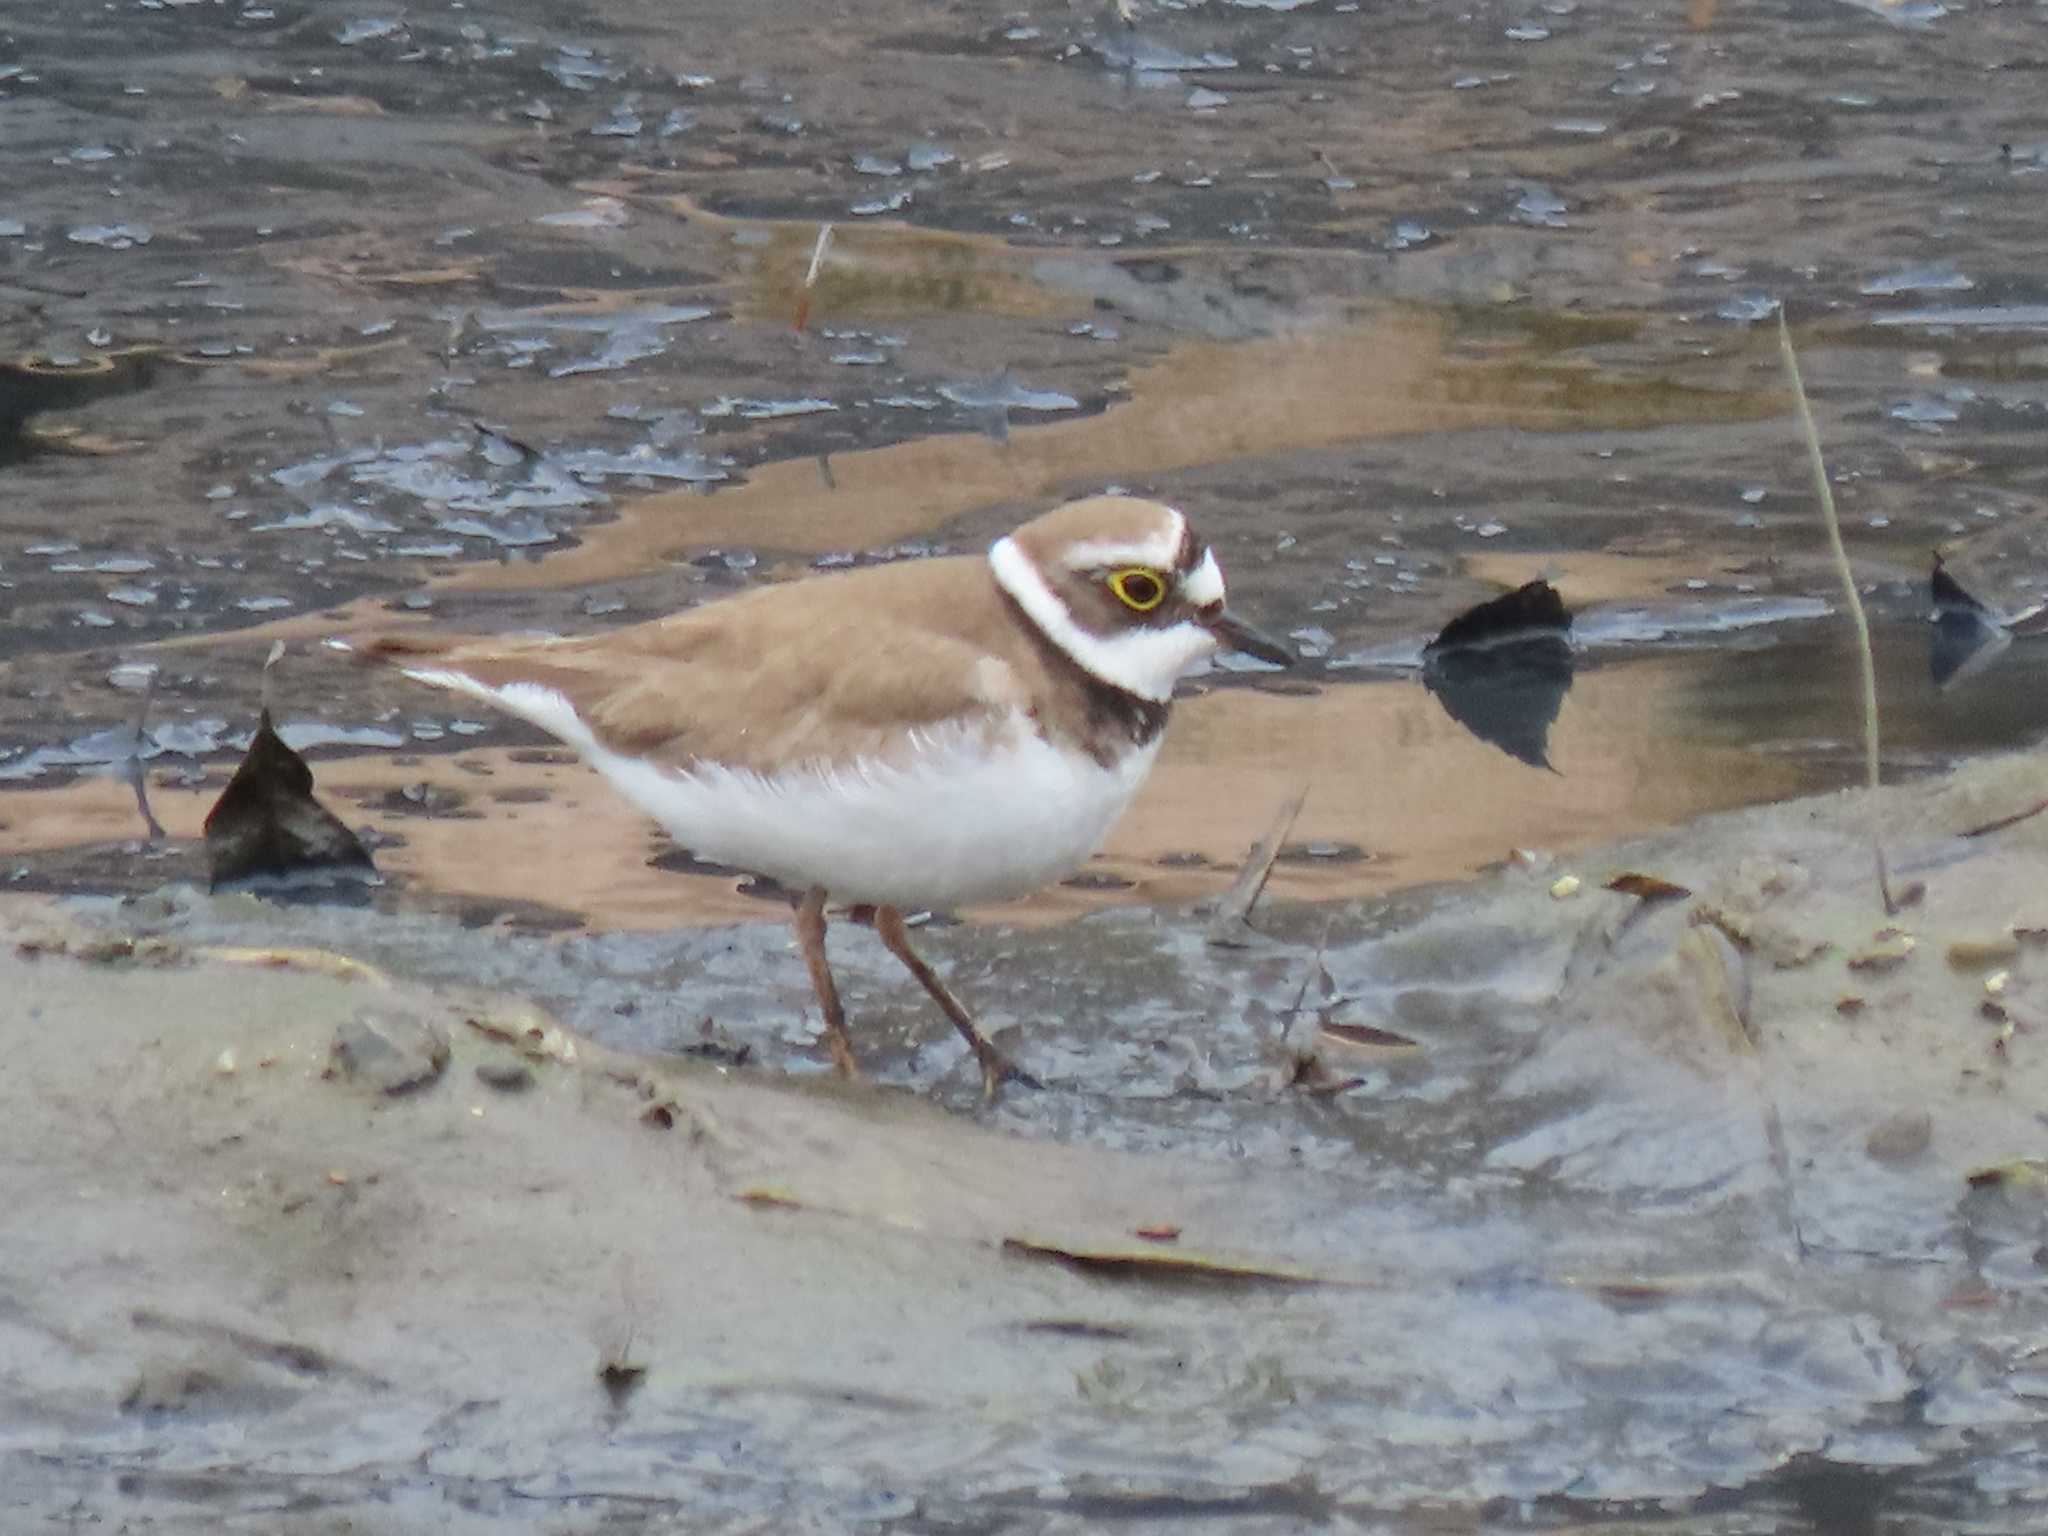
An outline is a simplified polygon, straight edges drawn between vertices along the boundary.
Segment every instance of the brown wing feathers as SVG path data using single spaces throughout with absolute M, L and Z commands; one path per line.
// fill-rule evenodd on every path
M 796 760 L 831 761 L 890 754 L 905 748 L 908 731 L 947 720 L 992 722 L 1026 697 L 1017 669 L 1033 669 L 1037 657 L 1004 626 L 983 562 L 971 558 L 885 566 L 753 591 L 607 634 L 573 639 L 465 637 L 406 630 L 364 636 L 350 644 L 365 660 L 406 669 L 450 670 L 492 689 L 525 682 L 561 693 L 605 747 L 683 767 L 707 760 L 765 771 Z

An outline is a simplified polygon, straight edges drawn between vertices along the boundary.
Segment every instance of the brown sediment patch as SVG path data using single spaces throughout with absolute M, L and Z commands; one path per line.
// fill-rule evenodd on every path
M 302 249 L 276 263 L 286 271 L 343 289 L 356 284 L 378 284 L 408 288 L 460 285 L 478 281 L 489 270 L 489 259 L 481 256 L 420 266 L 404 264 L 403 253 L 381 253 L 364 248 L 352 237 L 347 245 L 329 241 L 326 248 Z
M 1571 611 L 1597 604 L 1650 601 L 1681 593 L 1687 580 L 1729 580 L 1755 557 L 1695 548 L 1637 554 L 1610 551 L 1490 551 L 1466 556 L 1461 563 L 1467 576 L 1510 590 L 1538 578 L 1550 581 Z
M 810 459 L 764 465 L 743 485 L 707 496 L 695 491 L 659 492 L 622 505 L 618 521 L 588 529 L 580 546 L 531 564 L 467 566 L 444 583 L 464 590 L 552 587 L 619 579 L 692 547 L 730 543 L 807 552 L 869 547 L 930 531 L 973 509 L 1008 502 L 1041 503 L 1110 477 L 1146 478 L 1203 465 L 1426 431 L 1512 426 L 1534 429 L 1640 429 L 1664 424 L 1754 418 L 1777 409 L 1776 395 L 1608 373 L 1573 361 L 1512 354 L 1477 359 L 1452 357 L 1452 320 L 1440 311 L 1391 309 L 1329 334 L 1186 344 L 1131 376 L 1129 401 L 1096 415 L 1012 430 L 1004 443 L 968 433 L 924 438 L 832 458 L 829 483 Z
M 1029 275 L 1031 255 L 993 237 L 921 229 L 907 224 L 862 222 L 856 228 L 836 224 L 833 241 L 812 288 L 812 313 L 821 318 L 847 319 L 968 312 L 977 316 L 1050 317 L 1084 314 L 1090 307 L 1086 297 L 1052 290 Z M 736 306 L 743 318 L 770 323 L 792 323 L 810 266 L 818 225 L 777 221 L 756 224 L 767 236 Z M 680 199 L 679 211 L 700 220 L 709 216 Z
M 1306 697 L 1223 690 L 1182 704 L 1151 782 L 1087 870 L 1105 889 L 1058 886 L 975 915 L 1011 922 L 1052 922 L 1111 905 L 1188 902 L 1218 896 L 1284 796 L 1306 781 L 1310 795 L 1291 837 L 1296 844 L 1356 845 L 1367 857 L 1284 859 L 1271 873 L 1270 898 L 1335 901 L 1468 874 L 1522 846 L 1568 851 L 1811 786 L 1798 763 L 1692 740 L 1671 706 L 1679 662 L 1653 660 L 1583 675 L 1550 737 L 1555 774 L 1533 769 L 1469 735 L 1412 683 L 1343 684 Z M 381 870 L 432 890 L 483 900 L 528 901 L 543 869 L 548 903 L 609 929 L 783 918 L 782 906 L 742 894 L 732 878 L 678 875 L 648 864 L 661 846 L 650 823 L 580 764 L 491 748 L 398 763 L 377 755 L 314 761 L 320 795 L 347 823 L 404 839 L 375 853 Z M 132 793 L 116 780 L 88 777 L 64 788 L 0 793 L 0 856 L 128 839 L 139 832 Z M 153 787 L 152 808 L 174 838 L 194 838 L 218 788 Z M 395 788 L 418 784 L 462 795 L 461 816 L 425 816 L 387 798 Z
M 264 358 L 237 358 L 232 361 L 243 372 L 254 378 L 282 380 L 319 376 L 337 368 L 404 350 L 408 345 L 401 337 L 358 344 L 317 348 L 301 356 Z M 207 359 L 199 357 L 190 360 L 203 364 Z
M 46 427 L 32 426 L 22 431 L 21 440 L 41 452 L 78 457 L 110 457 L 138 452 L 151 445 L 144 440 L 135 438 L 118 438 L 105 434 L 89 432 L 75 425 Z
M 833 240 L 810 288 L 810 312 L 820 321 L 968 312 L 977 316 L 1050 317 L 1086 314 L 1092 305 L 1084 295 L 1058 292 L 1034 278 L 1031 268 L 1050 253 L 1019 247 L 997 236 L 919 227 L 896 219 L 833 220 Z M 736 318 L 771 325 L 792 325 L 809 275 L 821 221 L 737 216 L 717 213 L 692 194 L 663 190 L 669 186 L 701 183 L 704 169 L 728 163 L 725 156 L 698 151 L 684 170 L 630 167 L 615 178 L 577 181 L 573 190 L 588 197 L 605 197 L 675 216 L 694 234 L 745 237 L 744 262 L 727 287 Z M 786 168 L 734 168 L 722 178 L 727 195 L 777 196 L 787 193 Z
M 359 95 L 329 95 L 325 96 L 259 93 L 256 98 L 265 112 L 280 114 L 305 114 L 354 117 L 376 117 L 385 115 L 382 106 L 373 99 Z

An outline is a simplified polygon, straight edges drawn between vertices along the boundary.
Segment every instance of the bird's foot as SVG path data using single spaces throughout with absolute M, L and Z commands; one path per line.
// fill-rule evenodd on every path
M 975 1051 L 982 1073 L 984 1103 L 994 1103 L 1004 1083 L 1013 1083 L 1020 1087 L 1035 1090 L 1043 1090 L 1044 1083 L 1020 1067 L 998 1048 L 984 1040 L 976 1046 Z
M 868 1080 L 853 1051 L 851 1044 L 844 1031 L 828 1031 L 822 1037 L 838 1076 L 845 1081 L 858 1084 L 864 1083 Z

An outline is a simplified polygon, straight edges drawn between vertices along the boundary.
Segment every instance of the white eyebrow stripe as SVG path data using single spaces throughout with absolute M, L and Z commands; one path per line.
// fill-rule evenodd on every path
M 1186 534 L 1186 520 L 1178 510 L 1167 508 L 1171 522 L 1151 538 L 1135 542 L 1089 541 L 1070 546 L 1062 562 L 1070 569 L 1076 571 L 1137 565 L 1170 572 L 1177 563 Z
M 1194 607 L 1205 608 L 1225 601 L 1225 584 L 1212 550 L 1205 550 L 1201 561 L 1181 580 L 1180 587 L 1183 598 Z

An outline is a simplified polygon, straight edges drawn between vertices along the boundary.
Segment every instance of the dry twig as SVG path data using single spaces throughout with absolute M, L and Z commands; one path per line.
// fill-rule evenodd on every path
M 1247 940 L 1249 932 L 1247 918 L 1262 892 L 1273 865 L 1306 800 L 1308 786 L 1304 785 L 1282 807 L 1266 837 L 1254 847 L 1231 887 L 1219 901 L 1207 931 L 1207 943 L 1225 947 L 1242 946 Z
M 1846 552 L 1818 433 L 1804 388 L 1783 305 L 1778 312 L 1780 352 L 1791 387 L 1834 562 L 1839 575 L 1856 634 L 1861 678 L 1866 774 L 1870 800 L 1871 831 L 1880 895 L 1887 915 L 1895 915 L 1899 909 L 1889 885 L 1876 792 L 1880 784 L 1879 721 L 1873 652 L 1868 624 Z

